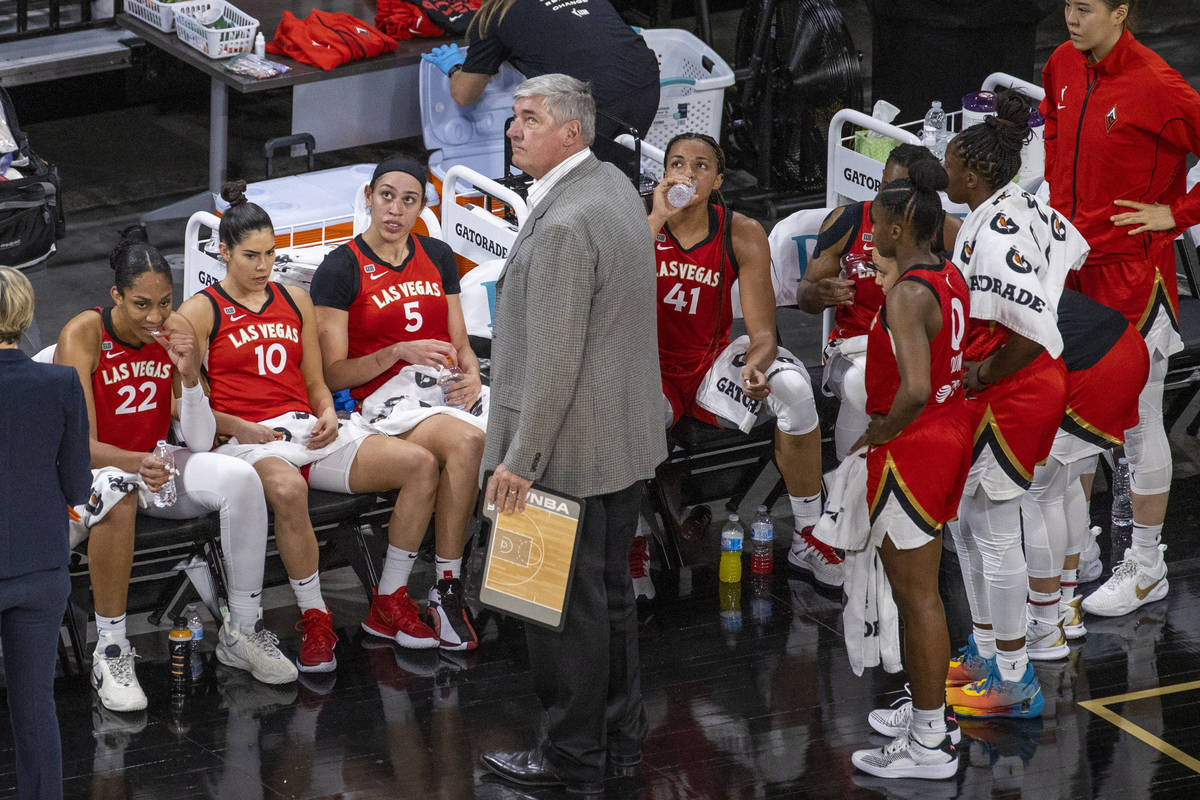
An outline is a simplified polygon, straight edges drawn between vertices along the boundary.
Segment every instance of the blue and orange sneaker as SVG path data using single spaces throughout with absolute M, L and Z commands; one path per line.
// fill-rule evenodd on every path
M 946 687 L 959 687 L 981 680 L 987 676 L 989 664 L 993 659 L 986 659 L 981 656 L 976 647 L 973 635 L 969 635 L 966 645 L 950 660 L 946 682 Z
M 999 717 L 1019 719 L 1039 718 L 1044 707 L 1044 697 L 1032 664 L 1027 664 L 1025 672 L 1020 681 L 1007 681 L 1002 678 L 994 659 L 990 664 L 987 676 L 981 680 L 959 687 L 947 688 L 947 705 L 952 707 L 955 713 L 962 717 Z

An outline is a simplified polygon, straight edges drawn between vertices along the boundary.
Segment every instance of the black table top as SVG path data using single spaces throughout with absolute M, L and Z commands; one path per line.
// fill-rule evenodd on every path
M 420 54 L 452 39 L 419 38 L 400 42 L 394 51 L 374 58 L 349 62 L 332 70 L 326 70 L 296 61 L 286 56 L 268 53 L 268 58 L 291 67 L 289 71 L 271 78 L 258 79 L 233 73 L 224 68 L 224 59 L 213 59 L 180 40 L 175 32 L 163 33 L 126 12 L 116 16 L 116 23 L 157 47 L 169 53 L 239 92 L 251 93 L 414 64 L 419 60 Z M 237 0 L 233 5 L 260 21 L 259 29 L 268 41 L 272 38 L 285 10 L 303 18 L 314 8 L 310 0 Z M 349 13 L 373 24 L 376 4 L 369 0 L 333 0 L 323 4 L 323 10 Z

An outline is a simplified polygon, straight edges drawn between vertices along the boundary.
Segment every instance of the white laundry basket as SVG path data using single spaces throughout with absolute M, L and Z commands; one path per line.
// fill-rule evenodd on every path
M 660 70 L 660 98 L 655 120 L 643 140 L 664 150 L 672 137 L 683 132 L 701 132 L 719 140 L 722 119 L 724 89 L 734 84 L 734 71 L 714 50 L 687 30 L 668 29 L 645 29 L 641 32 L 646 43 L 656 54 Z

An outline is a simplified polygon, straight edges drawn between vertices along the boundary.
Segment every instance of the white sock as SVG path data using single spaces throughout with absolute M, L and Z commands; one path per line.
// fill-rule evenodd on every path
M 1060 586 L 1062 603 L 1067 603 L 1074 598 L 1078 582 L 1078 569 L 1068 570 L 1064 569 L 1061 574 Z
M 910 727 L 911 732 L 916 740 L 925 747 L 932 748 L 939 746 L 947 734 L 944 704 L 931 710 L 919 709 L 914 705 L 912 709 L 912 717 Z
M 816 524 L 820 517 L 822 511 L 820 491 L 816 494 L 808 497 L 797 497 L 788 495 L 794 517 L 796 531 L 803 531 L 807 528 Z
M 130 649 L 130 644 L 127 638 L 126 627 L 127 614 L 123 613 L 116 617 L 106 617 L 96 613 L 95 617 L 98 636 L 97 651 L 102 653 L 104 648 L 109 644 L 116 644 L 120 646 L 123 653 Z
M 455 578 L 459 578 L 461 570 L 462 558 L 452 559 L 445 559 L 439 556 L 435 556 L 435 568 L 437 579 Z
M 389 595 L 406 586 L 419 553 L 404 550 L 389 544 L 378 588 L 378 595 Z
M 1047 624 L 1056 624 L 1058 619 L 1058 608 L 1061 592 L 1045 593 L 1032 590 L 1028 591 L 1029 601 L 1028 610 L 1032 618 Z
M 975 626 L 972 633 L 978 653 L 984 659 L 992 658 L 996 653 L 994 630 L 990 629 L 981 629 Z
M 311 575 L 299 580 L 288 578 L 296 598 L 299 607 L 302 613 L 312 609 L 326 611 L 327 607 L 321 595 L 319 572 L 315 572 Z
M 228 593 L 227 602 L 230 614 L 230 622 L 234 630 L 243 633 L 252 633 L 257 625 L 261 604 L 261 590 L 252 592 L 229 589 Z
M 1159 556 L 1158 546 L 1161 539 L 1162 524 L 1154 525 L 1143 525 L 1135 521 L 1133 525 L 1132 540 L 1132 550 L 1134 555 L 1143 566 L 1152 566 L 1157 563 Z
M 1002 679 L 1006 681 L 1018 682 L 1024 677 L 1029 661 L 1026 647 L 1022 646 L 1016 650 L 1010 651 L 996 650 L 997 663 Z

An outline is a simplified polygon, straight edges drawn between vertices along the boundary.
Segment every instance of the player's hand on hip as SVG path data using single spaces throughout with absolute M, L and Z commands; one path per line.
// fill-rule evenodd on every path
M 495 506 L 500 513 L 512 513 L 525 511 L 525 497 L 534 481 L 525 479 L 509 470 L 504 464 L 500 464 L 489 480 L 485 495 L 486 503 Z
M 1109 217 L 1115 226 L 1138 226 L 1129 231 L 1127 235 L 1135 235 L 1146 232 L 1171 231 L 1177 226 L 1169 205 L 1160 204 L 1149 204 L 1118 199 L 1114 201 L 1114 205 L 1134 209 L 1134 211 L 1119 213 Z

